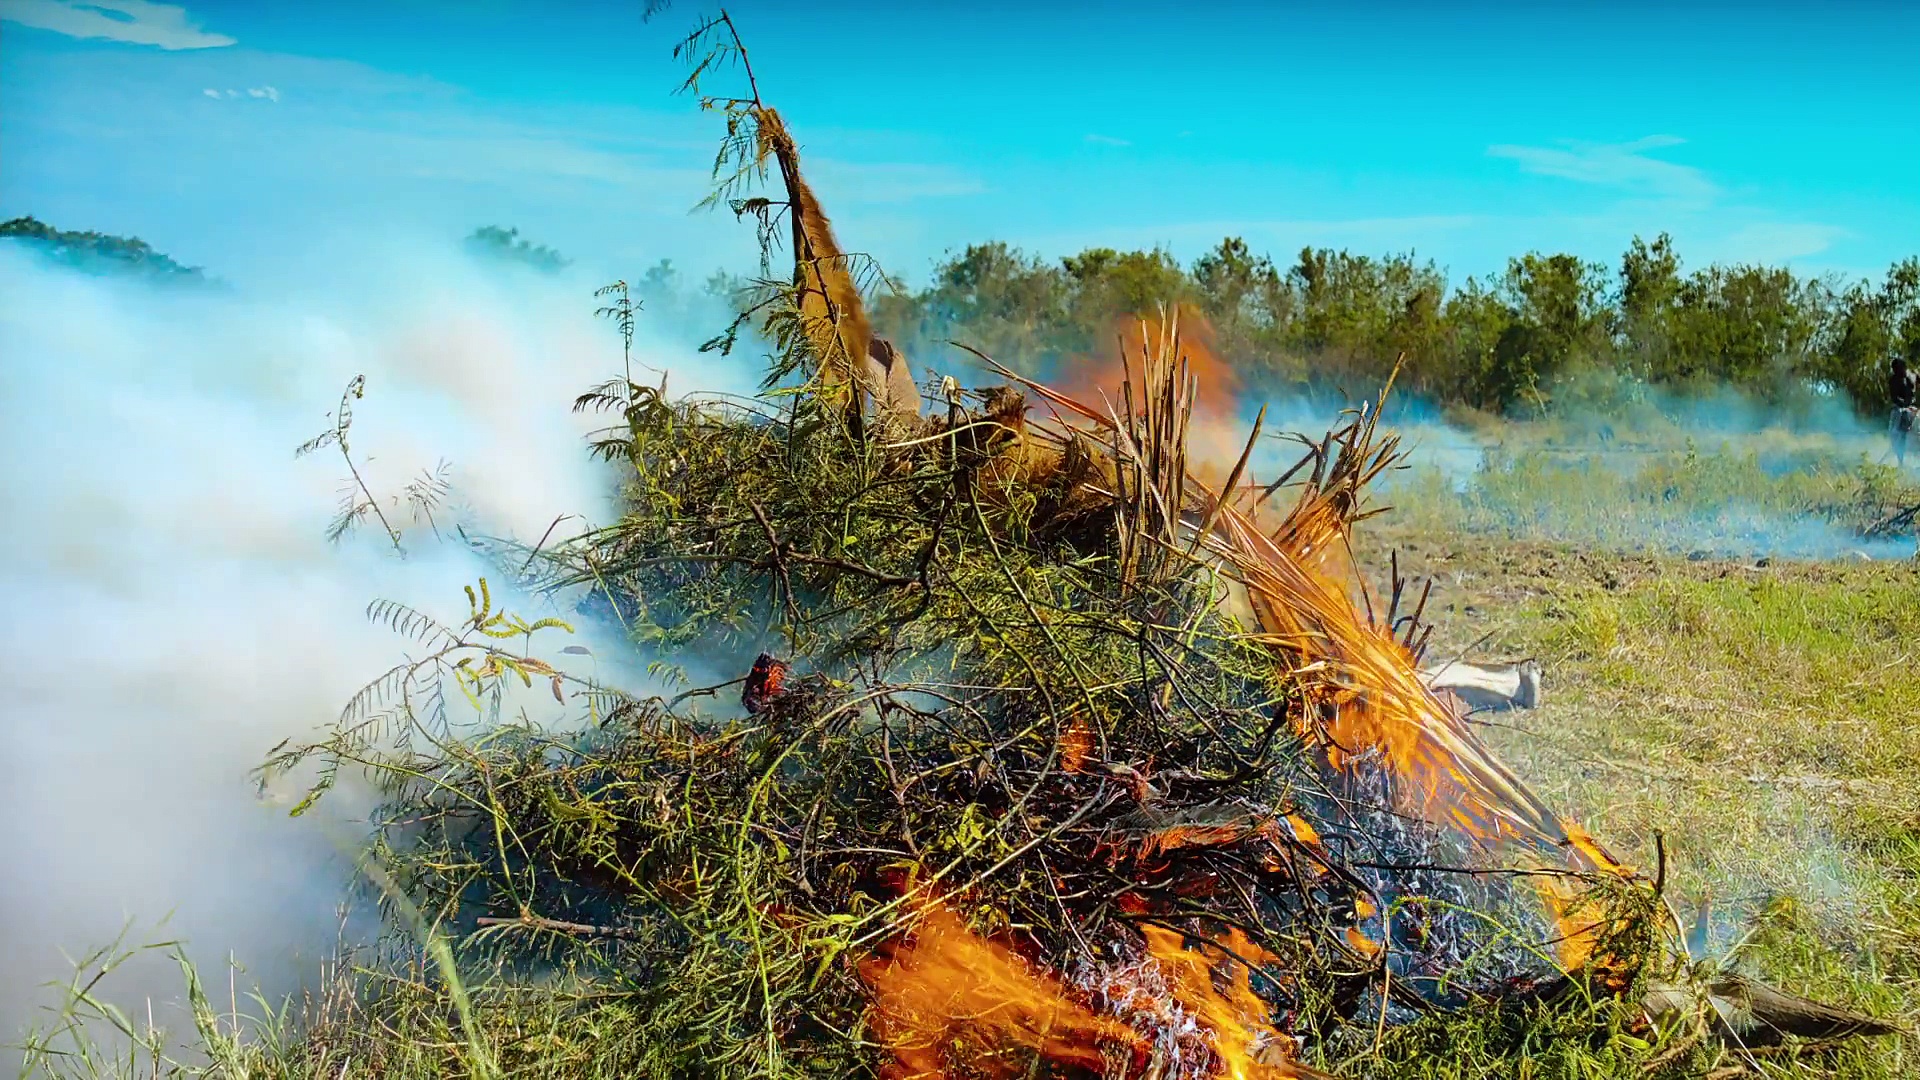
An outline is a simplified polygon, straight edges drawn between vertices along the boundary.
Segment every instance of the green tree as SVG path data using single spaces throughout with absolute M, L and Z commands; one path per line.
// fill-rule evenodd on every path
M 882 292 L 872 300 L 872 318 L 877 331 L 922 359 L 948 351 L 944 342 L 958 339 L 1017 369 L 1038 372 L 1065 348 L 1078 344 L 1066 314 L 1069 285 L 1064 273 L 1054 264 L 1028 255 L 1000 241 L 968 246 L 935 266 L 931 286 L 919 292 Z
M 1522 401 L 1543 404 L 1550 386 L 1576 359 L 1591 363 L 1608 356 L 1614 311 L 1605 303 L 1606 267 L 1565 254 L 1545 255 L 1531 253 L 1510 260 L 1499 290 L 1515 315 L 1494 345 L 1491 363 L 1480 382 L 1482 395 L 1489 405 L 1507 409 Z
M 1444 335 L 1439 316 L 1446 291 L 1445 276 L 1430 262 L 1420 263 L 1410 254 L 1396 254 L 1377 259 L 1341 251 L 1303 248 L 1287 279 L 1299 297 L 1300 311 L 1292 337 L 1294 346 L 1310 356 L 1316 382 L 1347 392 L 1370 393 L 1387 377 L 1397 356 L 1405 352 L 1417 383 L 1444 382 L 1430 366 Z
M 1231 237 L 1222 240 L 1219 246 L 1195 259 L 1191 274 L 1202 307 L 1223 339 L 1235 335 L 1241 328 L 1271 321 L 1276 314 L 1272 301 L 1282 286 L 1280 275 L 1268 257 L 1253 254 L 1243 238 Z
M 1192 285 L 1180 263 L 1166 250 L 1120 252 L 1109 248 L 1091 248 L 1063 259 L 1061 265 L 1069 280 L 1071 292 L 1069 307 L 1074 325 L 1086 336 L 1082 348 L 1098 348 L 1116 316 L 1149 315 L 1194 297 Z
M 1688 277 L 1676 297 L 1671 316 L 1671 346 L 1654 374 L 1668 384 L 1727 384 L 1767 397 L 1777 397 L 1818 366 L 1811 353 L 1821 326 L 1821 305 L 1816 286 L 1798 280 L 1790 270 L 1752 266 L 1710 267 Z
M 1438 401 L 1462 402 L 1484 408 L 1501 409 L 1518 392 L 1507 373 L 1500 369 L 1498 346 L 1516 317 L 1512 308 L 1496 290 L 1471 277 L 1463 286 L 1447 297 L 1442 314 L 1443 352 L 1433 360 L 1436 371 L 1424 381 Z
M 200 268 L 181 265 L 136 237 L 123 237 L 91 231 L 70 231 L 57 229 L 30 216 L 24 216 L 0 223 L 0 239 L 11 241 L 67 266 L 92 274 L 130 275 L 167 283 L 201 285 L 210 283 Z
M 1539 342 L 1542 361 L 1550 367 L 1565 363 L 1573 355 L 1594 352 L 1608 340 L 1613 313 L 1603 302 L 1606 284 L 1606 270 L 1601 264 L 1584 262 L 1569 254 L 1542 255 L 1532 253 L 1510 260 L 1502 286 L 1520 321 L 1529 325 Z
M 1639 377 L 1648 378 L 1668 365 L 1671 340 L 1670 315 L 1681 288 L 1680 262 L 1667 233 L 1661 233 L 1650 246 L 1636 235 L 1621 260 L 1620 321 L 1623 366 Z
M 1885 388 L 1888 363 L 1895 353 L 1905 355 L 1911 363 L 1920 363 L 1920 258 L 1910 258 L 1892 264 L 1884 281 L 1876 288 L 1871 282 L 1859 281 L 1841 291 L 1832 304 L 1833 312 L 1824 347 L 1814 360 L 1814 377 L 1849 394 L 1855 403 L 1870 413 L 1882 413 L 1890 404 Z
M 973 245 L 939 263 L 926 288 L 874 299 L 875 325 L 897 341 L 963 339 L 1006 362 L 1043 373 L 1056 357 L 1105 350 L 1116 318 L 1190 300 L 1209 317 L 1221 353 L 1255 387 L 1371 396 L 1402 355 L 1401 389 L 1443 403 L 1464 403 L 1487 409 L 1613 407 L 1652 383 L 1688 391 L 1730 385 L 1757 395 L 1782 398 L 1811 382 L 1845 392 L 1866 411 L 1883 407 L 1885 360 L 1897 348 L 1920 360 L 1920 258 L 1895 263 L 1881 280 L 1844 287 L 1763 266 L 1709 266 L 1687 275 L 1670 237 L 1663 232 L 1650 242 L 1636 236 L 1619 261 L 1618 273 L 1568 254 L 1533 253 L 1514 259 L 1494 278 L 1470 278 L 1453 290 L 1441 269 L 1408 253 L 1372 256 L 1307 247 L 1284 273 L 1242 238 L 1227 237 L 1183 270 L 1167 252 L 1091 248 L 1052 263 L 1000 243 Z
M 1266 255 L 1254 255 L 1243 239 L 1232 236 L 1195 260 L 1190 273 L 1200 306 L 1214 327 L 1218 348 L 1251 379 L 1288 382 L 1304 378 L 1304 367 L 1291 361 L 1284 340 L 1296 313 L 1296 299 L 1290 286 Z

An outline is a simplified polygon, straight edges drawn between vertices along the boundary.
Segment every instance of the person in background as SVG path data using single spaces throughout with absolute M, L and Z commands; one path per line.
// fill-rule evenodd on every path
M 1907 443 L 1916 421 L 1916 379 L 1903 356 L 1896 355 L 1892 360 L 1888 383 L 1888 389 L 1892 407 L 1890 431 L 1896 463 L 1903 468 Z
M 1896 354 L 1893 358 L 1893 371 L 1887 372 L 1887 398 L 1893 402 L 1893 415 L 1887 419 L 1887 434 L 1893 435 L 1893 461 L 1899 465 L 1907 466 L 1907 439 L 1914 429 L 1914 417 L 1920 414 L 1914 407 L 1914 373 L 1907 370 L 1907 357 Z

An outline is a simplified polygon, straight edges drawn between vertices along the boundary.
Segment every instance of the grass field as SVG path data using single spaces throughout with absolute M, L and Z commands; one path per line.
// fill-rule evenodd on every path
M 1843 544 L 1826 559 L 1715 555 L 1715 512 L 1738 502 L 1771 528 L 1865 521 L 1912 495 L 1912 480 L 1870 463 L 1768 474 L 1750 452 L 1649 460 L 1646 471 L 1666 482 L 1693 482 L 1675 498 L 1662 498 L 1649 476 L 1604 469 L 1593 457 L 1562 466 L 1525 456 L 1485 484 L 1460 493 L 1431 472 L 1399 488 L 1398 503 L 1363 536 L 1363 561 L 1383 579 L 1389 552 L 1398 552 L 1403 573 L 1434 578 L 1435 657 L 1536 657 L 1544 667 L 1544 706 L 1486 718 L 1486 736 L 1537 790 L 1644 868 L 1652 864 L 1656 832 L 1666 837 L 1670 891 L 1685 918 L 1704 920 L 1700 951 L 1796 991 L 1913 1022 L 1920 1012 L 1920 562 L 1859 557 L 1864 544 Z M 1747 1065 L 1781 1076 L 1891 1077 L 1920 1075 L 1920 1043 L 1906 1036 Z M 1720 549 L 1766 550 L 1766 536 L 1721 536 Z M 1911 536 L 1881 546 L 1910 552 Z

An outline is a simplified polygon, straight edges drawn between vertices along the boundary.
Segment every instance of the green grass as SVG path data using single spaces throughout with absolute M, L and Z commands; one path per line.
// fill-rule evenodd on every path
M 1546 703 L 1540 711 L 1489 717 L 1488 737 L 1541 794 L 1643 867 L 1652 867 L 1656 832 L 1665 835 L 1671 896 L 1688 920 L 1708 900 L 1707 956 L 1725 958 L 1790 990 L 1911 1022 L 1920 1012 L 1920 568 L 1910 563 L 1748 564 L 1605 555 L 1564 546 L 1490 545 L 1444 534 L 1416 541 L 1400 564 L 1442 579 L 1438 651 L 1463 650 L 1491 630 L 1483 652 L 1539 657 L 1546 670 Z M 1767 1075 L 1895 1079 L 1920 1071 L 1920 1044 L 1909 1037 L 1857 1041 L 1816 1057 L 1759 1061 Z

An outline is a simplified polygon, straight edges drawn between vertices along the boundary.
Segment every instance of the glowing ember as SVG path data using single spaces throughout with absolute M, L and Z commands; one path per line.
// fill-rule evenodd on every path
M 1083 718 L 1075 717 L 1061 737 L 1059 751 L 1061 768 L 1068 773 L 1077 773 L 1083 770 L 1094 749 L 1094 737 L 1092 731 Z

